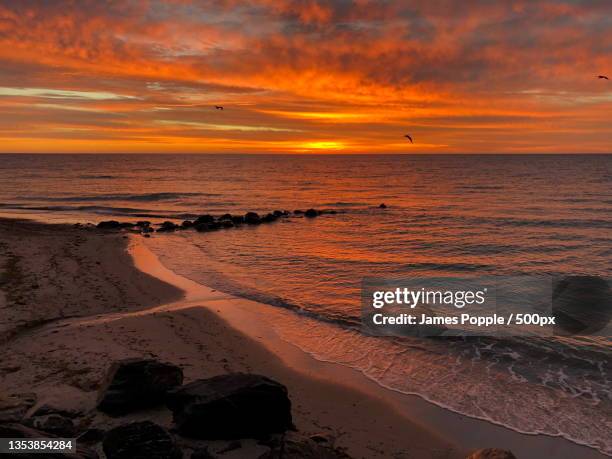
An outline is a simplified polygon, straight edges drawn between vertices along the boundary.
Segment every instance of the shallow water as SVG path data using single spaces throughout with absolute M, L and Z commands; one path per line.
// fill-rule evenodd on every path
M 98 221 L 104 219 L 180 219 L 203 213 L 242 213 L 248 210 L 263 212 L 278 209 L 334 208 L 341 213 L 312 219 L 291 218 L 273 224 L 203 234 L 192 232 L 157 235 L 147 242 L 169 268 L 202 283 L 288 310 L 276 325 L 283 336 L 319 358 L 352 366 L 388 388 L 420 395 L 437 404 L 525 432 L 561 435 L 612 454 L 612 386 L 610 367 L 612 344 L 608 338 L 488 339 L 394 339 L 363 336 L 357 327 L 360 308 L 360 281 L 365 276 L 383 277 L 566 274 L 589 274 L 609 277 L 612 272 L 612 156 L 207 156 L 171 155 L 0 156 L 0 213 L 20 213 L 54 221 Z M 377 207 L 382 201 L 389 206 L 383 210 Z

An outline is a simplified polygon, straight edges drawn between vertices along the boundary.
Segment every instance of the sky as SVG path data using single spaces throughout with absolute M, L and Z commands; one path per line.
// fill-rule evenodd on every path
M 0 152 L 151 152 L 322 153 L 501 153 L 612 152 L 612 81 L 597 78 L 598 74 L 612 76 L 612 0 L 441 1 L 300 0 L 116 1 L 86 0 L 0 0 Z M 403 135 L 413 136 L 413 145 Z

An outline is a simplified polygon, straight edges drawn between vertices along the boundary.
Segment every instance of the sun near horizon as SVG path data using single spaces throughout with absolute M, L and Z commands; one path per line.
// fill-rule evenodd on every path
M 595 1 L 547 1 L 473 2 L 467 7 L 460 2 L 416 2 L 258 0 L 246 3 L 223 0 L 214 3 L 182 1 L 70 2 L 13 2 L 0 0 L 0 151 L 7 153 L 33 152 L 124 153 L 308 153 L 609 153 L 612 136 L 612 84 L 599 76 L 612 72 L 612 3 Z M 403 136 L 408 133 L 415 139 L 413 145 Z

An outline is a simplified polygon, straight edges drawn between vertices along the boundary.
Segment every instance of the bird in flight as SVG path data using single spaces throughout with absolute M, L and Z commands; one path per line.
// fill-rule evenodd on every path
M 609 80 L 609 78 L 607 76 L 603 75 L 598 75 L 598 79 L 604 79 Z
M 218 110 L 222 110 L 224 109 L 223 106 L 221 106 L 215 105 L 215 109 Z
M 413 140 L 411 136 L 407 134 L 403 136 L 408 139 L 412 144 L 413 142 Z

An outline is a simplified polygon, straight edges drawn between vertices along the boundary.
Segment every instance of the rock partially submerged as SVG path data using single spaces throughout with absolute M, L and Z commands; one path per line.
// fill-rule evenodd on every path
M 173 419 L 180 433 L 189 437 L 203 439 L 225 439 L 256 438 L 275 433 L 280 433 L 292 428 L 291 403 L 285 386 L 264 376 L 251 374 L 233 373 L 195 381 L 168 393 L 167 404 L 173 413 Z
M 245 223 L 250 225 L 259 224 L 261 223 L 261 219 L 259 215 L 255 212 L 247 212 L 244 216 L 244 221 Z
M 164 221 L 157 230 L 159 232 L 170 232 L 175 231 L 175 230 L 180 228 L 179 226 L 174 223 L 170 221 Z
M 181 385 L 183 381 L 183 373 L 180 367 L 152 359 L 126 359 L 114 363 L 111 367 L 101 390 L 98 403 L 98 409 L 108 414 L 117 416 L 138 410 L 162 404 L 165 396 L 168 391 Z
M 469 455 L 466 459 L 517 459 L 511 451 L 493 448 L 487 448 L 478 450 Z
M 144 421 L 122 425 L 110 430 L 104 438 L 102 446 L 107 459 L 179 459 L 183 457 L 182 452 L 178 447 L 173 437 L 164 428 L 150 421 Z
M 303 216 L 311 218 L 326 214 L 337 214 L 337 210 L 325 209 L 321 210 L 312 208 L 305 211 L 301 210 L 296 210 L 292 213 L 286 210 L 275 210 L 266 214 L 260 215 L 256 212 L 248 212 L 243 215 L 234 215 L 227 213 L 216 217 L 212 215 L 208 214 L 201 215 L 193 220 L 184 220 L 180 223 L 176 223 L 171 221 L 165 221 L 157 226 L 157 230 L 153 227 L 149 221 L 138 221 L 135 223 L 121 222 L 113 220 L 99 222 L 96 227 L 103 230 L 116 230 L 128 229 L 132 232 L 138 232 L 145 236 L 149 233 L 154 232 L 172 232 L 180 230 L 194 229 L 199 232 L 206 232 L 236 227 L 244 224 L 251 225 L 259 225 L 263 223 L 271 223 L 281 219 L 288 218 L 292 216 Z M 85 227 L 81 225 L 78 227 Z

